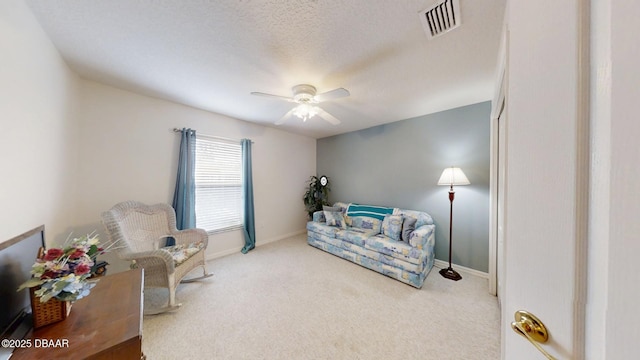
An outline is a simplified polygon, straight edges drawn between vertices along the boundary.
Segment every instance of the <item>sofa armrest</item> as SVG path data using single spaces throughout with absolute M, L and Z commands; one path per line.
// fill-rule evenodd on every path
M 313 214 L 312 221 L 317 222 L 322 222 L 320 223 L 326 222 L 326 219 L 323 211 L 315 211 Z
M 421 250 L 425 250 L 433 247 L 435 243 L 435 225 L 422 225 L 412 232 L 409 241 L 410 245 L 417 248 Z

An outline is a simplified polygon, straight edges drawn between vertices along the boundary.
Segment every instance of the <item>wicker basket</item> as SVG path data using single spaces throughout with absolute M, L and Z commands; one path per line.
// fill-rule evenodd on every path
M 40 298 L 33 293 L 39 288 L 35 288 L 30 288 L 30 296 L 34 328 L 39 328 L 43 326 L 64 320 L 69 315 L 72 303 L 68 301 L 63 301 L 53 298 L 44 303 L 40 302 Z

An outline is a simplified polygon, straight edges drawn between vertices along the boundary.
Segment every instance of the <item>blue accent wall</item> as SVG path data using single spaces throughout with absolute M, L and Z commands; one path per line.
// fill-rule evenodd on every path
M 437 182 L 444 168 L 451 166 L 460 167 L 470 180 L 471 185 L 454 187 L 455 195 L 453 206 L 453 242 L 452 263 L 488 273 L 489 235 L 490 124 L 491 102 L 484 102 L 317 140 L 317 170 L 319 175 L 326 175 L 330 178 L 331 192 L 329 197 L 331 202 L 341 201 L 425 211 L 433 217 L 436 224 L 436 258 L 448 262 L 449 246 L 449 213 L 448 186 L 438 186 Z

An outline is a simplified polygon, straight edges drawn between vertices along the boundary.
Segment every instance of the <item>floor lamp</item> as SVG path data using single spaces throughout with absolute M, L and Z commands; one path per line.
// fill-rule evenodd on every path
M 444 170 L 438 182 L 438 185 L 449 185 L 450 187 L 449 193 L 450 207 L 450 218 L 449 241 L 449 263 L 448 268 L 439 270 L 439 273 L 445 278 L 457 281 L 462 279 L 461 275 L 453 269 L 451 265 L 452 253 L 452 236 L 453 202 L 455 193 L 453 187 L 455 185 L 469 185 L 470 183 L 468 179 L 460 168 L 454 167 L 449 167 Z

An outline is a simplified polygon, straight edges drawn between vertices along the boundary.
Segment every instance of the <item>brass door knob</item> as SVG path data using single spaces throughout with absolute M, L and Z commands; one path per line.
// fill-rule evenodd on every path
M 524 337 L 532 344 L 549 360 L 557 360 L 539 345 L 539 343 L 546 343 L 549 337 L 547 329 L 540 319 L 538 319 L 535 315 L 523 310 L 515 311 L 515 321 L 511 323 L 511 327 L 515 332 Z

